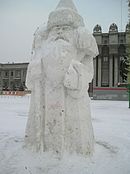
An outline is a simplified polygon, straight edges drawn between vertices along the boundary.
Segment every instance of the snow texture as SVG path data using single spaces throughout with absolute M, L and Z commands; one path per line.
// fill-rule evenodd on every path
M 24 133 L 29 107 L 30 96 L 21 97 L 7 96 L 0 96 L 0 174 L 130 174 L 130 167 L 129 163 L 130 159 L 130 131 L 129 127 L 130 123 L 130 109 L 128 109 L 128 101 L 95 101 L 91 100 L 92 112 L 92 121 L 94 129 L 95 135 L 95 151 L 93 156 L 87 156 L 86 158 L 80 155 L 74 154 L 73 155 L 65 154 L 61 160 L 56 156 L 46 152 L 42 154 L 38 153 L 33 153 L 29 151 L 24 148 Z
M 48 22 L 48 26 L 41 29 L 40 28 L 36 31 L 33 44 L 33 53 L 32 60 L 29 65 L 27 75 L 27 87 L 32 90 L 29 116 L 26 128 L 25 146 L 35 152 L 52 152 L 58 156 L 62 157 L 65 153 L 75 154 L 75 153 L 87 155 L 93 152 L 94 148 L 94 135 L 91 121 L 90 102 L 87 90 L 88 90 L 89 84 L 92 80 L 93 76 L 93 59 L 98 53 L 97 45 L 93 36 L 88 32 L 84 26 L 80 25 L 81 17 L 77 18 L 78 13 L 72 9 L 73 5 L 72 1 L 60 1 L 57 9 L 50 16 Z M 68 7 L 70 3 L 70 9 Z

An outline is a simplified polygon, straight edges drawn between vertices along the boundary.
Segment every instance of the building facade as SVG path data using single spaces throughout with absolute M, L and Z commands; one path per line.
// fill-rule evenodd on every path
M 110 25 L 108 33 L 102 33 L 102 29 L 101 26 L 97 25 L 94 27 L 93 34 L 97 42 L 99 50 L 99 54 L 94 60 L 94 71 L 95 69 L 93 84 L 93 95 L 94 99 L 101 99 L 126 100 L 128 99 L 128 96 L 126 88 L 123 88 L 117 86 L 119 85 L 117 84 L 126 82 L 125 74 L 123 77 L 122 72 L 123 70 L 121 64 L 125 61 L 127 54 L 126 50 L 128 49 L 128 37 L 129 27 L 127 24 L 125 32 L 118 32 L 118 28 L 116 24 L 114 23 Z
M 6 64 L 0 64 L 0 90 L 13 90 L 11 91 L 19 90 L 23 90 L 25 89 L 25 85 L 27 69 L 28 63 L 8 63 Z

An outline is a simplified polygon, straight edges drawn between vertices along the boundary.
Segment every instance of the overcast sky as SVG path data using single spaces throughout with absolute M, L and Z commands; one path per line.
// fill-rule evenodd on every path
M 59 1 L 60 0 L 0 0 L 0 63 L 15 62 L 28 62 L 30 59 L 30 55 L 33 37 L 33 34 L 37 27 L 47 22 L 48 14 L 55 9 Z M 103 32 L 108 32 L 109 26 L 113 23 L 117 23 L 119 31 L 125 31 L 125 27 L 127 23 L 128 19 L 128 15 L 127 0 L 78 0 L 73 0 L 77 8 L 79 13 L 84 19 L 87 28 L 92 32 L 95 25 L 100 23 Z M 122 9 L 121 6 L 121 1 L 122 1 Z M 122 18 L 121 15 L 121 10 L 122 12 Z

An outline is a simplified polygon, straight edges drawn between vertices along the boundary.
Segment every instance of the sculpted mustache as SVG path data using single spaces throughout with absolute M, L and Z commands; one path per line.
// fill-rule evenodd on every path
M 57 36 L 55 39 L 56 42 L 59 38 L 60 39 L 64 40 L 68 42 L 70 41 L 66 38 L 62 36 Z

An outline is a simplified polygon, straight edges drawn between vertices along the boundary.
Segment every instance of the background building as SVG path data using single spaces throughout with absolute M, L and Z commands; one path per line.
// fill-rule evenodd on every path
M 0 64 L 0 90 L 14 90 L 12 91 L 19 90 L 24 90 L 25 86 L 26 76 L 28 63 L 9 63 L 5 64 Z
M 128 99 L 128 96 L 126 88 L 124 88 L 118 87 L 118 82 L 123 83 L 127 81 L 126 63 L 127 61 L 127 53 L 126 51 L 128 47 L 128 35 L 129 27 L 127 24 L 125 32 L 118 32 L 118 28 L 116 24 L 115 25 L 114 23 L 110 25 L 108 33 L 102 33 L 102 29 L 101 26 L 97 25 L 94 27 L 93 34 L 97 42 L 99 50 L 99 54 L 94 60 L 94 67 L 95 71 L 93 83 L 93 97 L 96 99 L 111 99 L 115 100 L 119 99 L 126 100 Z

